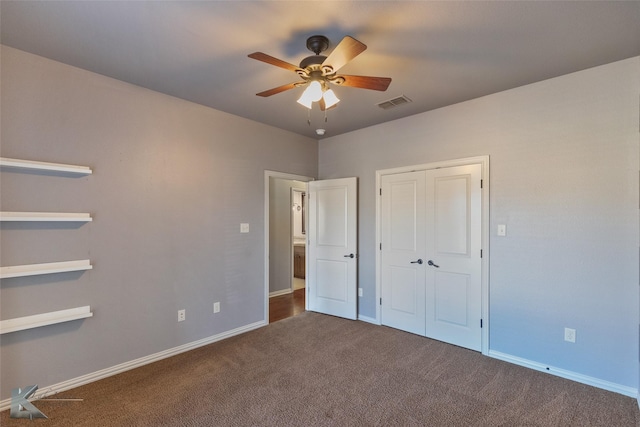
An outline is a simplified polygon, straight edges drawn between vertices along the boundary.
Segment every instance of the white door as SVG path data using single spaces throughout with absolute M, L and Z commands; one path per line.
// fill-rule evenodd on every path
M 395 175 L 384 175 L 381 180 L 382 202 L 382 280 L 384 285 L 382 291 L 381 322 L 385 325 L 425 336 L 425 268 L 420 263 L 420 257 L 424 258 L 426 250 L 425 241 L 425 170 Z
M 382 221 L 382 293 L 381 316 L 383 324 L 475 350 L 481 350 L 481 164 L 460 166 L 382 176 Z
M 481 351 L 481 320 L 482 316 L 481 271 L 481 164 L 426 170 L 427 205 L 426 222 L 426 238 L 427 246 L 425 257 L 427 306 L 426 311 L 426 336 L 474 350 Z
M 308 250 L 307 257 L 308 263 L 307 293 L 309 310 L 350 319 L 357 319 L 357 178 L 345 178 L 310 182 L 308 189 Z

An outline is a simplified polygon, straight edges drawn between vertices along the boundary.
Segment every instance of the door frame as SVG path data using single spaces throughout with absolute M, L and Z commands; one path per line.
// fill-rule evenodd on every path
M 269 224 L 270 190 L 269 186 L 270 178 L 290 180 L 294 180 L 304 182 L 314 181 L 316 178 L 307 176 L 269 170 L 265 170 L 264 175 L 264 258 L 264 324 L 269 324 L 269 266 L 270 262 L 269 245 L 270 228 Z
M 490 227 L 489 190 L 489 155 L 449 160 L 380 170 L 376 170 L 376 249 L 376 302 L 376 323 L 381 326 L 381 310 L 380 299 L 382 294 L 381 290 L 382 274 L 381 243 L 382 233 L 382 223 L 381 219 L 382 211 L 381 197 L 380 193 L 382 176 L 423 170 L 427 170 L 475 164 L 480 164 L 482 168 L 481 179 L 483 184 L 481 222 L 481 244 L 482 252 L 481 269 L 482 321 L 483 319 L 481 353 L 487 356 L 489 351 L 489 330 L 490 326 L 489 313 L 489 259 L 490 255 L 489 246 Z

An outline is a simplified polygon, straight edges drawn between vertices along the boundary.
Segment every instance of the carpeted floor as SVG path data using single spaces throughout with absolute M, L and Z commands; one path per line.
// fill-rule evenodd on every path
M 50 419 L 33 421 L 10 419 L 7 410 L 0 415 L 0 425 L 5 426 L 363 426 L 603 426 L 633 427 L 640 425 L 640 412 L 634 399 L 486 357 L 478 353 L 381 326 L 306 312 L 254 331 L 62 393 L 58 396 L 83 398 L 84 402 L 34 402 Z

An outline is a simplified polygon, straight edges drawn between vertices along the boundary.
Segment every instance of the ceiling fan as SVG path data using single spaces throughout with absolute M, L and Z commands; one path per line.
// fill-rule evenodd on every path
M 328 57 L 320 54 L 329 47 L 329 41 L 327 37 L 320 35 L 315 35 L 308 38 L 306 44 L 307 48 L 315 54 L 307 57 L 301 61 L 299 67 L 261 52 L 256 52 L 248 55 L 248 57 L 295 72 L 301 77 L 302 81 L 290 83 L 258 93 L 257 96 L 268 97 L 297 87 L 308 86 L 297 102 L 308 108 L 312 109 L 312 103 L 317 101 L 323 111 L 336 105 L 339 100 L 329 86 L 331 84 L 382 91 L 386 90 L 391 82 L 391 78 L 347 75 L 338 75 L 337 71 L 367 48 L 365 44 L 349 36 L 345 36 Z

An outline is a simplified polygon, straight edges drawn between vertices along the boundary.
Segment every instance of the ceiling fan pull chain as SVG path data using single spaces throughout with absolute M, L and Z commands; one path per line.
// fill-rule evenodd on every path
M 328 120 L 327 115 L 327 111 L 325 108 L 324 115 L 324 120 L 326 124 Z
M 310 115 L 310 111 L 312 110 L 308 109 L 307 110 L 308 115 L 307 122 L 309 127 L 311 124 Z

